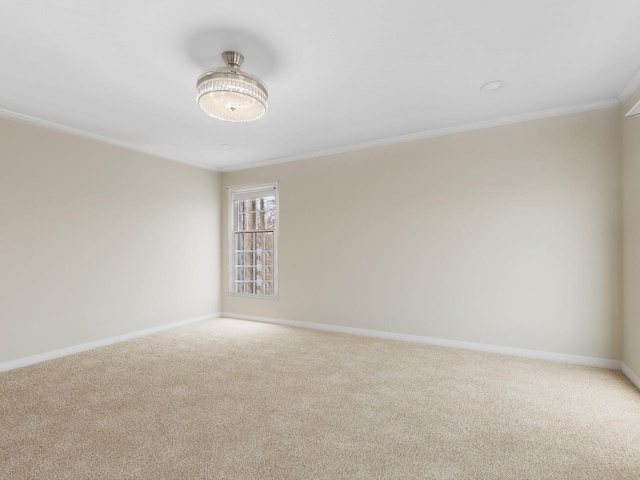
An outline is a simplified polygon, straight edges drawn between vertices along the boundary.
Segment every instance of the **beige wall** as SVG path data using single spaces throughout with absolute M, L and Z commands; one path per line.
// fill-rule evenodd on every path
M 613 359 L 621 359 L 622 304 L 620 115 L 618 107 L 290 163 L 222 174 L 224 186 L 276 180 L 280 182 L 280 301 L 229 297 L 226 292 L 226 206 L 223 210 L 223 312 L 331 324 Z
M 348 326 L 615 359 L 622 357 L 621 161 L 624 150 L 625 182 L 625 362 L 640 373 L 640 295 L 640 233 L 640 119 L 621 120 L 622 109 L 614 108 L 278 165 L 223 174 L 224 186 L 276 180 L 280 181 L 280 300 L 274 301 L 229 297 L 226 292 L 226 195 L 221 193 L 219 174 L 86 139 L 0 118 L 0 362 L 217 312 L 221 310 L 233 313 Z M 220 255 L 220 224 L 223 248 Z
M 640 118 L 623 118 L 623 161 L 624 195 L 624 342 L 624 361 L 636 374 L 640 376 Z M 621 112 L 623 116 L 640 98 L 640 88 L 623 106 Z
M 195 317 L 219 311 L 220 211 L 219 206 L 220 174 L 138 153 L 114 146 L 5 119 L 0 119 L 0 362 L 6 361 Z

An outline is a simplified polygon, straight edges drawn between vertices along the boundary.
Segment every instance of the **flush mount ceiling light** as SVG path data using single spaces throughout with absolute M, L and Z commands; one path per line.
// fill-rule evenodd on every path
M 233 51 L 227 51 L 222 54 L 227 66 L 208 70 L 197 79 L 197 101 L 201 108 L 211 116 L 222 120 L 234 122 L 247 122 L 257 120 L 265 114 L 267 107 L 268 92 L 264 83 L 256 77 L 239 70 L 245 58 L 240 53 Z

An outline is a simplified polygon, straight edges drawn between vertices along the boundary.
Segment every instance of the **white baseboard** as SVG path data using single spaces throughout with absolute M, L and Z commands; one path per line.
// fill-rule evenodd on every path
M 31 356 L 5 362 L 0 364 L 0 372 L 7 371 L 74 354 L 118 343 L 136 338 L 150 335 L 164 331 L 181 327 L 195 323 L 220 317 L 221 314 L 218 312 L 185 320 L 124 334 L 94 341 L 61 349 Z
M 446 347 L 527 358 L 537 359 L 616 370 L 621 370 L 621 362 L 617 360 L 533 350 L 476 343 L 406 334 L 341 326 L 271 318 L 239 314 L 228 312 L 223 312 L 222 317 L 288 326 L 370 337 L 397 340 L 436 346 Z
M 36 355 L 0 363 L 0 372 L 11 370 L 86 351 L 188 325 L 199 322 L 222 317 L 288 326 L 378 338 L 404 341 L 423 344 L 521 357 L 545 360 L 617 370 L 621 370 L 640 390 L 640 377 L 633 372 L 629 367 L 620 361 L 607 359 L 516 348 L 421 336 L 325 324 L 271 318 L 223 312 L 210 314 L 181 321 L 141 330 Z
M 640 376 L 639 376 L 634 372 L 623 362 L 621 362 L 621 370 L 637 388 L 640 389 Z

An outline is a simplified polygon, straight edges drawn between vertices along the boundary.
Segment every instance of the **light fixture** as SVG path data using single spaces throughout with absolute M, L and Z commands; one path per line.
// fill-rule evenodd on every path
M 222 54 L 227 66 L 208 70 L 197 79 L 197 101 L 201 108 L 211 116 L 222 120 L 234 122 L 247 122 L 256 120 L 262 117 L 266 111 L 268 94 L 265 84 L 256 77 L 239 70 L 245 58 L 240 53 L 233 51 L 227 51 Z
M 497 90 L 503 87 L 504 86 L 504 82 L 499 80 L 495 80 L 487 83 L 481 86 L 480 90 L 483 92 L 492 92 Z

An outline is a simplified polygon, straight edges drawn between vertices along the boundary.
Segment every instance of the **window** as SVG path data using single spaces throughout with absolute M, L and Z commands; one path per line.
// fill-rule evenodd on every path
M 277 183 L 229 188 L 229 294 L 258 297 L 277 298 L 277 223 L 278 207 Z

